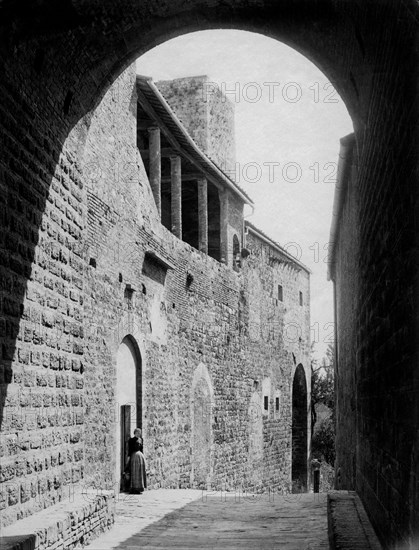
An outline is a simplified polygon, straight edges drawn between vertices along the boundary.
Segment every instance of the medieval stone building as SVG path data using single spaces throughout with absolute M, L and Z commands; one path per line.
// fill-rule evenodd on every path
M 223 487 L 286 492 L 307 487 L 310 363 L 309 270 L 244 218 L 244 208 L 252 205 L 251 199 L 218 166 L 234 162 L 233 106 L 216 90 L 209 100 L 202 95 L 203 76 L 155 84 L 150 78 L 137 77 L 132 66 L 116 80 L 95 110 L 75 127 L 67 139 L 49 192 L 30 276 L 20 306 L 12 296 L 19 279 L 3 279 L 4 327 L 3 352 L 9 363 L 6 374 L 8 384 L 2 423 L 2 518 L 7 525 L 65 497 L 73 486 L 119 491 L 126 458 L 126 441 L 135 426 L 143 427 L 149 487 Z M 21 246 L 11 232 L 1 251 L 12 262 L 18 261 L 13 251 Z M 30 216 L 39 188 L 19 202 L 22 216 Z M 30 229 L 9 212 L 10 222 L 16 231 Z M 7 344 L 12 333 L 18 335 L 15 350 Z M 16 307 L 22 315 L 20 323 L 11 322 Z
M 146 344 L 133 355 L 131 340 L 120 350 L 120 357 L 141 357 L 144 380 L 142 402 L 147 455 L 154 458 L 152 483 L 157 483 L 160 467 L 173 480 L 171 466 L 185 470 L 193 455 L 185 449 L 193 424 L 173 422 L 170 417 L 186 418 L 194 371 L 198 380 L 206 378 L 199 363 L 206 365 L 213 387 L 216 406 L 228 407 L 224 415 L 213 415 L 214 450 L 230 460 L 214 460 L 214 483 L 236 459 L 240 477 L 245 469 L 245 433 L 234 447 L 231 442 L 239 416 L 235 383 L 226 364 L 241 370 L 247 365 L 239 354 L 253 352 L 254 342 L 239 348 L 236 336 L 218 347 L 211 344 L 212 361 L 203 358 L 207 341 L 195 335 L 187 356 L 183 350 L 186 326 L 198 333 L 208 318 L 208 307 L 197 313 L 193 300 L 218 302 L 219 335 L 235 320 L 240 328 L 252 308 L 250 298 L 235 317 L 232 298 L 251 263 L 244 259 L 239 272 L 183 242 L 185 253 L 176 252 L 179 239 L 160 223 L 137 146 L 135 76 L 122 73 L 139 55 L 170 38 L 205 29 L 239 29 L 263 34 L 295 48 L 321 69 L 342 98 L 354 123 L 351 178 L 341 201 L 333 275 L 338 306 L 337 435 L 337 462 L 340 468 L 339 487 L 357 491 L 385 548 L 418 548 L 419 529 L 419 453 L 418 314 L 419 310 L 418 181 L 418 56 L 419 4 L 415 1 L 280 0 L 120 0 L 69 0 L 62 2 L 26 0 L 23 9 L 20 2 L 0 3 L 0 376 L 2 515 L 6 523 L 51 502 L 72 482 L 105 478 L 111 484 L 116 476 L 116 385 L 116 367 L 121 339 L 138 329 Z M 247 399 L 257 390 L 260 399 L 271 364 L 264 357 L 240 378 Z M 164 286 L 142 273 L 146 250 L 158 250 L 157 268 L 150 253 L 144 271 L 167 272 Z M 276 423 L 263 417 L 263 452 L 276 449 L 267 432 Z M 158 302 L 153 299 L 173 277 L 178 291 Z M 169 446 L 161 444 L 168 426 L 179 426 Z M 174 334 L 172 323 L 178 323 L 176 337 L 160 344 L 165 334 L 160 318 L 167 319 L 166 334 Z M 205 272 L 207 292 L 202 298 L 194 291 Z M 84 514 L 73 517 L 76 541 Z M 168 366 L 163 377 L 160 353 L 164 355 Z M 141 244 L 118 249 L 116 242 Z M 188 307 L 180 318 L 180 301 Z M 216 345 L 222 336 L 210 334 Z M 145 411 L 153 400 L 156 408 Z M 179 382 L 188 373 L 188 383 Z

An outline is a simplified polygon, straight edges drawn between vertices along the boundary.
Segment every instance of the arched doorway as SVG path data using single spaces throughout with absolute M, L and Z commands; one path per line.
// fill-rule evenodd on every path
M 299 364 L 296 369 L 293 380 L 292 395 L 292 488 L 293 492 L 303 492 L 307 490 L 307 467 L 308 449 L 307 438 L 308 434 L 307 427 L 307 387 L 306 378 L 303 366 Z
M 115 403 L 116 401 L 116 443 L 115 447 L 116 461 L 115 473 L 116 487 L 123 489 L 122 476 L 128 456 L 127 445 L 129 437 L 132 437 L 133 431 L 136 427 L 142 428 L 142 366 L 141 355 L 137 344 L 132 336 L 126 336 L 122 341 L 118 349 L 117 356 L 116 373 L 117 377 Z

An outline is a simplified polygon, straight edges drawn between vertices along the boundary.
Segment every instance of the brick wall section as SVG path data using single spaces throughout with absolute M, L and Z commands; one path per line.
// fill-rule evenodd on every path
M 83 474 L 83 347 L 82 343 L 83 295 L 83 268 L 76 244 L 82 233 L 85 199 L 79 166 L 70 150 L 60 150 L 50 125 L 39 117 L 33 121 L 29 104 L 24 101 L 16 101 L 16 92 L 4 85 L 1 91 L 2 128 L 1 209 L 0 265 L 1 281 L 1 313 L 0 322 L 2 406 L 0 455 L 2 488 L 0 500 L 3 522 L 8 523 L 60 500 L 68 484 L 77 482 Z
M 416 100 L 410 81 L 411 73 L 406 68 L 413 60 L 408 38 L 414 24 L 409 18 L 404 20 L 404 38 L 397 34 L 396 22 L 376 30 L 378 36 L 392 37 L 374 58 L 377 72 L 368 107 L 368 120 L 377 122 L 362 135 L 356 133 L 357 181 L 350 189 L 340 224 L 341 228 L 338 243 L 337 289 L 339 358 L 339 378 L 337 388 L 337 464 L 340 469 L 340 484 L 358 492 L 384 546 L 390 548 L 397 546 L 416 547 L 419 530 L 417 500 L 418 489 L 417 386 L 417 248 L 418 227 L 414 204 L 417 203 L 416 162 L 409 143 L 417 133 L 409 113 Z M 383 116 L 390 97 L 382 90 L 387 90 L 395 100 L 389 115 Z M 396 61 L 395 52 L 405 58 L 403 65 Z M 366 55 L 372 62 L 371 53 L 367 50 Z M 385 11 L 376 16 L 384 17 Z

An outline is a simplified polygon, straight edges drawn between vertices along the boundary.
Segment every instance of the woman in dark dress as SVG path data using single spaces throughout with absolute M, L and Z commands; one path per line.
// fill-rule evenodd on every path
M 130 438 L 128 442 L 129 461 L 125 470 L 130 472 L 130 493 L 141 494 L 146 487 L 146 468 L 145 459 L 143 453 L 143 442 L 141 428 L 134 429 L 134 437 Z

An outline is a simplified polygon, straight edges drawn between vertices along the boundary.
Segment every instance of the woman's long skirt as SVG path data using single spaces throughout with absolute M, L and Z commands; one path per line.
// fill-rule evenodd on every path
M 138 493 L 143 492 L 146 487 L 146 465 L 144 456 L 141 451 L 137 451 L 131 455 L 130 464 L 130 493 Z

